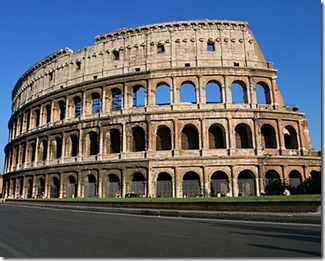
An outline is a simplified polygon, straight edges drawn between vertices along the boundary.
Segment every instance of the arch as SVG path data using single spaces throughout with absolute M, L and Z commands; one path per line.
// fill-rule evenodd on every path
M 132 179 L 129 186 L 130 190 L 130 192 L 134 192 L 140 195 L 140 197 L 144 197 L 142 196 L 145 195 L 146 189 L 145 191 L 146 179 L 141 172 L 135 172 L 133 175 Z
M 183 150 L 199 149 L 199 143 L 198 132 L 196 128 L 194 126 L 190 125 L 186 125 L 182 130 L 181 139 L 181 146 Z
M 235 81 L 231 84 L 232 102 L 233 103 L 248 103 L 248 99 L 247 90 L 246 84 L 242 81 Z
M 195 85 L 191 82 L 189 81 L 185 81 L 180 87 L 180 102 L 183 102 L 196 103 L 196 89 Z
M 67 179 L 66 192 L 66 197 L 68 198 L 72 198 L 77 197 L 77 182 L 76 178 L 72 175 L 69 175 Z
M 210 186 L 211 196 L 217 196 L 218 194 L 219 193 L 224 196 L 228 193 L 230 189 L 229 185 L 229 181 L 228 177 L 226 173 L 222 171 L 217 171 L 212 174 L 211 179 Z
M 133 87 L 133 107 L 140 107 L 145 106 L 145 88 L 141 85 L 137 85 Z
M 290 170 L 289 177 L 289 184 L 291 187 L 295 187 L 295 188 L 299 186 L 302 182 L 302 176 L 300 172 L 296 170 L 292 170 L 291 172 Z
M 297 134 L 295 128 L 289 125 L 288 125 L 284 128 L 283 132 L 284 134 L 285 148 L 288 149 L 298 149 L 298 145 Z
M 145 151 L 145 133 L 143 129 L 141 127 L 137 126 L 138 127 L 133 127 L 132 130 L 133 139 L 132 142 L 132 151 L 134 152 L 141 151 Z
M 110 153 L 119 153 L 121 152 L 121 148 L 120 131 L 117 129 L 111 129 L 110 132 Z
M 172 178 L 170 174 L 166 172 L 162 172 L 158 174 L 157 183 L 157 197 L 172 197 Z
M 259 104 L 271 104 L 270 88 L 269 87 L 265 82 L 261 82 L 261 81 L 256 84 L 256 103 Z
M 199 175 L 196 172 L 190 171 L 183 176 L 183 195 L 185 195 L 187 197 L 194 197 L 201 196 L 202 194 L 202 192 L 200 183 L 200 179 Z
M 46 118 L 46 123 L 49 123 L 51 120 L 51 105 L 49 104 L 45 106 L 46 116 L 45 114 Z
M 59 117 L 60 121 L 64 119 L 65 119 L 66 111 L 66 106 L 65 101 L 60 100 L 58 104 L 59 104 Z
M 27 183 L 27 198 L 32 198 L 33 196 L 33 180 L 32 178 L 28 178 Z
M 118 197 L 120 194 L 121 196 L 121 185 L 120 178 L 115 174 L 108 174 L 106 181 L 105 188 L 105 193 L 106 197 Z
M 261 128 L 261 132 L 262 144 L 263 148 L 277 148 L 276 135 L 275 131 L 272 125 L 268 124 L 264 124 Z
M 156 149 L 157 151 L 162 150 L 171 150 L 171 133 L 170 129 L 166 126 L 159 126 L 156 135 Z
M 268 184 L 274 181 L 280 181 L 281 183 L 281 179 L 280 176 L 278 172 L 274 170 L 268 170 L 265 174 L 265 184 Z
M 155 95 L 156 105 L 166 105 L 170 104 L 170 86 L 167 84 L 163 82 L 161 83 L 159 83 L 156 88 L 156 91 Z
M 92 113 L 95 114 L 99 113 L 101 110 L 101 101 L 100 94 L 96 92 L 94 93 L 92 93 Z
M 60 183 L 59 178 L 55 177 L 52 177 L 51 181 L 50 179 L 50 198 L 59 198 L 60 188 Z
M 38 153 L 40 162 L 41 161 L 42 161 L 46 160 L 47 156 L 47 140 L 45 139 L 41 141 L 39 146 Z
M 252 148 L 252 135 L 250 127 L 246 124 L 238 124 L 235 128 L 235 134 L 236 144 L 236 148 Z
M 121 90 L 118 88 L 113 88 L 111 92 L 112 92 L 112 108 L 113 112 L 115 110 L 121 110 L 122 108 L 122 103 L 123 99 Z
M 45 194 L 45 181 L 44 177 L 39 177 L 36 182 L 36 187 L 35 196 L 39 198 L 44 196 Z
M 206 102 L 209 103 L 218 103 L 222 102 L 222 99 L 221 84 L 217 81 L 212 80 L 214 81 L 209 81 L 206 86 Z
M 238 183 L 239 195 L 252 196 L 256 196 L 256 185 L 255 176 L 251 171 L 247 170 L 244 170 L 240 172 L 238 176 Z
M 68 155 L 72 157 L 76 157 L 78 155 L 79 151 L 79 145 L 78 136 L 75 134 L 71 134 L 68 139 L 66 144 L 67 148 Z
M 90 131 L 87 136 L 87 142 L 86 146 L 87 155 L 97 155 L 99 152 L 99 136 L 96 132 L 92 131 Z
M 87 198 L 92 197 L 96 197 L 97 195 L 97 181 L 95 176 L 96 175 L 91 174 L 87 175 L 85 184 L 84 185 L 84 197 Z
M 55 137 L 52 141 L 50 146 L 51 156 L 50 154 L 51 159 L 57 159 L 61 158 L 62 154 L 62 139 L 59 137 Z
M 82 112 L 82 101 L 80 97 L 78 96 L 76 96 L 73 98 L 74 102 L 74 114 L 75 118 L 80 117 Z
M 216 124 L 214 124 L 210 126 L 208 130 L 209 138 L 209 149 L 226 148 L 226 146 L 225 131 L 222 125 Z

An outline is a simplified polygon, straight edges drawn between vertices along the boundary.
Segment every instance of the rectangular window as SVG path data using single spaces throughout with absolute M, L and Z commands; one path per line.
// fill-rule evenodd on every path
M 119 60 L 120 59 L 119 52 L 118 50 L 113 50 L 114 61 L 115 60 Z
M 210 42 L 208 43 L 207 44 L 207 51 L 215 51 L 215 47 L 214 43 Z
M 163 44 L 158 44 L 157 47 L 157 53 L 160 54 L 164 54 L 165 53 L 165 49 Z

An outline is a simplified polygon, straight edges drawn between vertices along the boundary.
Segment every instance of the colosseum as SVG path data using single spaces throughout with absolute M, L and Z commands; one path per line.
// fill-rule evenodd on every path
M 11 197 L 81 198 L 92 197 L 123 197 L 128 192 L 134 192 L 144 197 L 173 197 L 196 196 L 211 197 L 221 194 L 236 198 L 239 194 L 260 196 L 264 193 L 267 182 L 276 178 L 294 187 L 321 170 L 321 153 L 312 149 L 307 121 L 304 113 L 300 112 L 298 107 L 286 106 L 276 81 L 277 72 L 272 63 L 266 61 L 253 34 L 245 21 L 215 20 L 189 20 L 153 24 L 120 29 L 96 36 L 93 44 L 77 51 L 66 48 L 59 50 L 40 61 L 27 70 L 18 80 L 12 91 L 12 114 L 8 123 L 9 141 L 5 148 L 5 159 L 3 181 L 3 193 Z

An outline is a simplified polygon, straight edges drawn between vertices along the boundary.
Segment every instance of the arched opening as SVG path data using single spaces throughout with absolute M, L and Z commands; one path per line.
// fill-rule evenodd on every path
M 133 129 L 132 127 L 133 136 L 132 147 L 132 151 L 134 152 L 141 151 L 145 151 L 145 134 L 144 130 L 140 127 L 134 127 Z
M 50 185 L 50 198 L 59 198 L 60 187 L 60 183 L 58 178 L 56 177 L 52 177 Z
M 99 135 L 95 132 L 91 131 L 88 135 L 88 147 L 87 152 L 88 150 L 88 155 L 97 155 L 99 152 Z
M 166 105 L 170 104 L 170 88 L 168 84 L 164 83 L 160 83 L 157 85 L 155 99 L 156 97 L 156 105 Z
M 270 89 L 268 85 L 266 83 L 262 82 L 258 82 L 256 85 L 256 100 L 257 104 L 271 104 Z
M 119 177 L 115 174 L 109 174 L 106 180 L 105 189 L 105 193 L 106 197 L 120 197 L 121 193 L 121 183 Z
M 243 172 L 242 170 L 238 176 L 238 182 L 239 196 L 256 196 L 256 187 L 255 176 L 251 171 L 245 170 Z
M 81 98 L 77 96 L 75 97 L 74 98 L 74 114 L 76 118 L 81 116 L 82 109 L 82 105 Z
M 66 108 L 65 101 L 59 101 L 59 119 L 62 120 L 65 118 L 66 110 Z
M 183 176 L 183 195 L 187 197 L 195 197 L 202 196 L 202 192 L 200 184 L 200 178 L 198 174 L 194 172 L 190 171 Z
M 120 137 L 120 131 L 116 129 L 112 129 L 111 131 L 110 129 L 110 152 L 113 153 L 120 153 L 121 150 L 120 149 L 121 144 Z
M 285 148 L 288 149 L 298 149 L 298 143 L 296 130 L 291 126 L 286 126 L 283 131 L 284 132 Z
M 47 140 L 43 140 L 40 142 L 38 154 L 39 156 L 39 160 L 44 161 L 46 160 L 47 156 Z
M 129 186 L 130 190 L 129 192 L 134 192 L 138 194 L 139 194 L 140 197 L 144 197 L 142 196 L 145 195 L 145 190 L 146 180 L 142 173 L 138 172 L 135 172 L 133 175 L 132 181 L 131 181 Z
M 165 126 L 163 126 L 158 128 L 156 136 L 156 149 L 157 151 L 162 150 L 171 150 L 171 132 L 169 128 Z
M 295 187 L 295 188 L 299 186 L 302 182 L 302 177 L 299 171 L 295 170 L 291 170 L 293 171 L 290 171 L 289 176 L 289 184 L 291 187 Z
M 235 134 L 236 144 L 236 148 L 252 148 L 252 137 L 251 130 L 249 126 L 245 124 L 240 124 L 235 127 Z
M 84 196 L 85 198 L 96 197 L 97 195 L 97 182 L 96 178 L 93 174 L 89 174 L 86 178 L 86 181 L 84 185 Z
M 140 85 L 137 85 L 133 87 L 133 107 L 140 107 L 145 106 L 145 91 L 144 87 Z
M 211 149 L 226 148 L 225 137 L 225 132 L 223 127 L 215 124 L 215 125 L 210 126 L 208 131 L 209 133 L 209 148 Z
M 270 170 L 265 173 L 265 181 L 266 185 L 272 182 L 281 182 L 280 176 L 277 171 L 273 170 Z
M 45 109 L 46 113 L 46 123 L 49 123 L 51 120 L 51 105 L 46 105 Z
M 172 197 L 172 178 L 170 174 L 166 172 L 160 172 L 157 179 L 157 197 Z
M 101 102 L 100 95 L 97 93 L 92 93 L 92 113 L 95 114 L 99 113 L 101 110 Z
M 27 198 L 32 198 L 33 194 L 33 182 L 32 178 L 29 178 L 27 182 Z
M 277 146 L 275 130 L 274 130 L 273 126 L 272 126 L 268 124 L 264 124 L 261 128 L 262 138 L 262 144 L 263 148 L 276 148 Z
M 206 102 L 209 103 L 218 103 L 222 102 L 221 90 L 221 86 L 219 82 L 215 81 L 210 81 L 206 86 Z
M 231 86 L 232 98 L 232 103 L 248 103 L 248 99 L 247 90 L 245 83 L 241 81 L 234 81 Z
M 113 112 L 115 110 L 121 110 L 122 108 L 122 94 L 121 90 L 117 88 L 113 88 L 112 91 L 112 108 Z
M 212 174 L 211 179 L 210 187 L 211 191 L 211 196 L 216 196 L 220 193 L 221 196 L 225 196 L 229 191 L 229 182 L 227 174 L 222 171 L 217 171 Z
M 191 82 L 186 82 L 182 84 L 180 88 L 180 102 L 183 102 L 196 103 L 196 90 L 195 85 Z
M 181 146 L 183 150 L 199 149 L 199 142 L 198 133 L 197 129 L 193 126 L 189 125 L 187 125 L 183 128 L 181 136 Z
M 79 144 L 77 135 L 74 134 L 70 136 L 70 143 L 69 145 L 71 146 L 69 150 L 70 152 L 71 157 L 76 157 L 78 154 L 79 148 Z
M 43 177 L 39 177 L 41 178 L 38 178 L 36 185 L 36 190 L 35 195 L 36 193 L 37 198 L 43 197 L 45 194 L 45 179 Z
M 77 197 L 77 182 L 75 177 L 71 175 L 69 176 L 68 177 L 68 181 L 66 187 L 66 197 L 69 198 L 73 198 Z

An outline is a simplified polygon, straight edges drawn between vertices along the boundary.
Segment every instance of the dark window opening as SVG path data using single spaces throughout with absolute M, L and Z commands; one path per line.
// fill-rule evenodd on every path
M 120 54 L 118 50 L 113 50 L 113 53 L 112 51 L 114 58 L 114 60 L 119 60 L 120 58 Z
M 35 111 L 35 123 L 36 127 L 39 126 L 40 122 L 40 111 L 41 110 L 37 109 Z
M 78 154 L 78 137 L 75 135 L 71 135 L 70 139 L 71 141 L 71 155 L 72 157 L 76 157 Z
M 122 108 L 122 94 L 120 89 L 116 88 L 112 89 L 112 110 L 121 110 Z
M 209 128 L 209 148 L 211 149 L 224 148 L 226 147 L 225 142 L 224 132 L 223 132 L 222 128 L 216 125 L 214 125 Z
M 190 67 L 190 63 L 185 63 L 185 67 Z
M 134 127 L 133 130 L 133 142 L 132 151 L 135 152 L 140 151 L 144 151 L 145 149 L 145 134 L 144 130 L 140 127 Z
M 46 108 L 46 123 L 49 123 L 51 119 L 51 105 L 47 105 Z
M 97 93 L 93 93 L 92 96 L 92 113 L 95 114 L 100 112 L 101 108 L 101 104 L 100 95 Z
M 75 113 L 75 117 L 79 117 L 81 114 L 82 106 L 81 102 L 81 98 L 79 97 L 75 97 L 74 99 Z
M 90 145 L 89 155 L 97 155 L 99 152 L 99 145 L 98 134 L 94 132 L 90 132 L 92 133 L 89 133 L 89 137 Z
M 115 130 L 110 130 L 110 152 L 113 153 L 120 153 L 120 143 L 121 145 L 120 138 L 120 134 L 119 130 L 113 129 Z
M 199 149 L 199 142 L 198 133 L 195 127 L 191 126 L 185 126 L 182 131 L 181 139 L 182 147 L 183 150 Z
M 47 75 L 49 75 L 49 81 L 52 81 L 53 79 L 53 72 L 51 72 Z
M 160 54 L 164 54 L 165 53 L 165 49 L 163 44 L 158 44 L 157 47 L 157 53 Z
M 134 71 L 139 72 L 140 70 L 140 68 L 138 67 L 134 69 L 136 70 Z
M 60 120 L 63 120 L 65 118 L 66 106 L 64 101 L 60 101 L 59 104 L 60 116 Z
M 234 62 L 234 66 L 237 67 L 239 66 L 239 63 L 238 62 Z
M 80 70 L 81 68 L 81 62 L 80 61 L 76 61 L 77 70 Z
M 156 143 L 156 150 L 171 150 L 171 132 L 169 128 L 167 127 L 162 127 L 157 130 Z
M 215 51 L 215 46 L 213 42 L 208 42 L 207 45 L 207 51 Z

